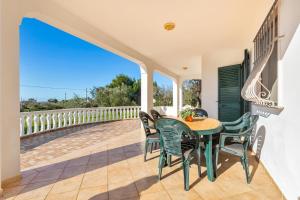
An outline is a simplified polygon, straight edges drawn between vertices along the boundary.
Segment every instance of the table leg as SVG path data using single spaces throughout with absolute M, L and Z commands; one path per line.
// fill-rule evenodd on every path
M 202 157 L 201 153 L 202 155 L 201 145 L 200 140 L 201 142 L 201 136 L 198 136 L 197 138 L 198 148 L 196 153 L 198 154 L 197 162 L 198 166 L 198 176 L 201 177 L 201 155 Z
M 212 135 L 208 135 L 206 136 L 205 137 L 205 157 L 206 161 L 207 173 L 208 180 L 213 181 L 215 180 L 213 164 L 212 151 Z

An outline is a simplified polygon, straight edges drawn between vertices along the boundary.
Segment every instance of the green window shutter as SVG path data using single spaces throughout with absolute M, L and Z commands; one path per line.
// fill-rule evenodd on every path
M 218 101 L 219 107 L 219 120 L 224 121 L 232 121 L 238 119 L 241 115 L 241 93 L 240 95 L 241 89 L 241 65 L 234 65 L 232 66 L 222 67 L 218 69 L 218 75 L 219 81 L 218 79 L 219 87 L 219 97 Z

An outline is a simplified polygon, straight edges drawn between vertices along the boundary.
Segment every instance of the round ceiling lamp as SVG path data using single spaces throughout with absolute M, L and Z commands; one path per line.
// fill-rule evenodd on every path
M 189 68 L 185 66 L 181 68 L 184 70 L 187 70 Z
M 164 29 L 168 31 L 170 31 L 174 29 L 175 27 L 175 23 L 171 22 L 168 22 L 164 24 Z

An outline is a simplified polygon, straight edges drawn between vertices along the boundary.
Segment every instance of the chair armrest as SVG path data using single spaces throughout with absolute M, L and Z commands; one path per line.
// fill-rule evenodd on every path
M 232 126 L 236 125 L 242 121 L 242 119 L 240 118 L 236 120 L 231 122 L 221 122 L 223 126 Z
M 235 133 L 231 133 L 223 132 L 224 133 L 220 133 L 219 144 L 220 147 L 224 147 L 225 146 L 225 142 L 227 138 L 238 139 L 240 142 L 240 138 L 244 136 L 245 136 L 246 132 Z
M 155 125 L 151 126 L 153 125 L 145 125 L 144 124 L 145 128 L 153 129 L 157 129 L 153 126 Z

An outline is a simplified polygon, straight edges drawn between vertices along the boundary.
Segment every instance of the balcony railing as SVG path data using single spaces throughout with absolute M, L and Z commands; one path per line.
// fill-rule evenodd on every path
M 254 66 L 241 92 L 242 97 L 246 100 L 253 102 L 257 104 L 269 107 L 277 107 L 277 102 L 274 102 L 271 98 L 271 91 L 262 83 L 261 76 L 263 71 L 269 62 L 278 40 L 279 39 L 278 34 L 278 4 L 276 0 L 263 23 L 263 24 L 259 30 L 254 40 Z M 277 58 L 275 58 L 275 62 L 277 62 Z
M 139 117 L 140 106 L 123 106 L 121 107 L 106 107 L 84 108 L 61 109 L 55 110 L 38 111 L 30 112 L 21 112 L 20 119 L 20 136 L 30 135 L 32 134 L 45 132 L 55 130 L 62 128 L 94 123 L 113 121 L 119 120 L 136 119 Z M 159 113 L 170 115 L 172 112 L 173 107 L 169 106 L 160 106 L 154 107 Z
M 44 111 L 26 112 L 22 112 L 20 118 L 20 136 L 29 135 L 34 133 L 38 133 L 57 129 L 79 125 L 94 123 L 111 121 L 127 119 L 134 119 L 138 118 L 138 114 L 141 109 L 141 106 L 127 106 L 123 107 L 108 107 L 86 108 L 76 108 L 70 109 L 50 110 Z

